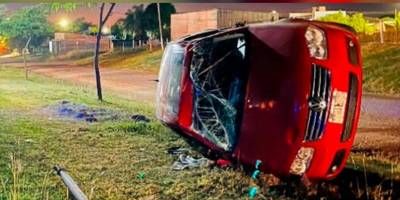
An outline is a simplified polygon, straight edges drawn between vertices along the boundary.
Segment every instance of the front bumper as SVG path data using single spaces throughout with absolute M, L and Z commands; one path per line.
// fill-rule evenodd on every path
M 333 178 L 339 174 L 345 166 L 353 143 L 356 132 L 359 116 L 361 102 L 362 84 L 362 70 L 361 55 L 358 53 L 358 63 L 354 63 L 354 55 L 349 56 L 349 48 L 342 44 L 349 44 L 350 39 L 352 45 L 356 44 L 359 48 L 358 42 L 354 35 L 346 33 L 345 34 L 333 31 L 331 32 L 327 31 L 328 45 L 330 54 L 326 60 L 311 60 L 310 66 L 317 65 L 329 71 L 331 88 L 329 90 L 329 94 L 326 120 L 324 124 L 323 129 L 317 137 L 311 137 L 306 134 L 303 142 L 302 147 L 313 149 L 313 155 L 305 174 L 310 179 L 329 179 Z M 344 103 L 343 108 L 343 115 L 332 116 L 337 113 L 338 103 L 335 99 L 335 94 L 346 94 Z M 312 94 L 311 88 L 308 100 Z M 308 118 L 313 117 L 309 114 Z

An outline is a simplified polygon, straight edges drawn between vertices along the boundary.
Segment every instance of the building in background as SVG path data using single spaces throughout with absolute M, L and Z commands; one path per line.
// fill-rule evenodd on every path
M 324 6 L 320 6 L 318 7 L 312 7 L 312 8 L 311 12 L 295 13 L 289 13 L 289 18 L 296 18 L 307 19 L 311 19 L 313 20 L 318 19 L 327 15 L 339 13 L 342 12 L 340 13 L 346 14 L 346 12 L 345 11 L 337 10 L 326 10 L 326 7 Z
M 197 11 L 195 12 L 179 13 L 171 15 L 171 39 L 175 40 L 181 37 L 194 33 L 203 31 L 209 29 L 216 29 L 220 28 L 233 27 L 238 24 L 246 23 L 246 24 L 250 23 L 265 22 L 275 21 L 279 19 L 279 15 L 276 11 L 268 12 L 242 11 L 238 10 L 216 9 L 210 9 L 212 10 Z

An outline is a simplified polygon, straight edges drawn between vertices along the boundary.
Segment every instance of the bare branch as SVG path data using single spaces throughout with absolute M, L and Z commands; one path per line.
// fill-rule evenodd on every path
M 102 25 L 106 24 L 105 23 L 108 19 L 111 14 L 112 11 L 116 4 L 117 3 L 111 3 L 111 5 L 103 21 L 102 20 Z M 104 6 L 104 3 L 103 4 Z
M 103 14 L 105 3 L 103 3 L 101 4 L 100 13 L 100 19 L 99 23 L 100 21 L 99 28 L 101 28 L 103 24 Z

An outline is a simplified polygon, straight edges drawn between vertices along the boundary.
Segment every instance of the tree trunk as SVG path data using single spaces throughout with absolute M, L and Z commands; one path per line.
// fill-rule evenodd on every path
M 94 62 L 93 64 L 95 73 L 97 92 L 98 100 L 102 101 L 103 100 L 101 82 L 101 77 L 99 67 L 99 57 L 100 45 L 102 30 L 103 27 L 106 22 L 111 14 L 112 11 L 116 4 L 115 3 L 111 3 L 111 5 L 103 20 L 103 15 L 104 11 L 105 3 L 102 3 L 100 9 L 99 22 L 98 31 L 96 37 L 96 42 L 94 58 Z
M 94 58 L 94 67 L 96 83 L 97 92 L 98 100 L 102 101 L 103 99 L 102 95 L 101 78 L 99 67 L 99 55 L 101 36 L 101 30 L 103 26 L 103 15 L 104 7 L 105 3 L 102 3 L 100 10 L 99 22 L 98 31 L 96 37 L 96 42 Z

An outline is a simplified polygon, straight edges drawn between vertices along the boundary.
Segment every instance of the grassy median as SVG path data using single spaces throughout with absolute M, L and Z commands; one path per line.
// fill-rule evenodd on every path
M 368 92 L 382 94 L 386 94 L 400 96 L 400 44 L 374 44 L 363 44 L 363 67 L 364 77 L 363 84 L 364 90 Z

